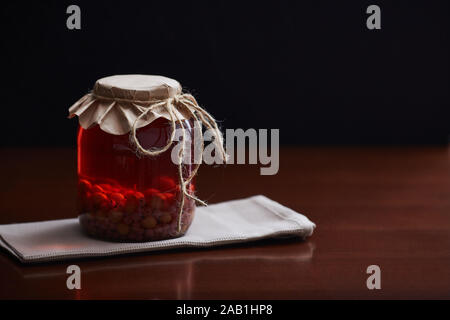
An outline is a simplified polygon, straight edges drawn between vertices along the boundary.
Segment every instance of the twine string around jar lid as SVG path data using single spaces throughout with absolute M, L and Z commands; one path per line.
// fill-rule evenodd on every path
M 115 97 L 100 96 L 94 93 L 91 94 L 98 99 L 126 102 L 145 109 L 135 120 L 130 131 L 130 143 L 135 146 L 138 153 L 145 156 L 154 157 L 159 155 L 169 150 L 174 141 L 177 122 L 181 128 L 182 138 L 182 142 L 181 147 L 178 153 L 178 175 L 181 192 L 180 206 L 178 214 L 178 232 L 181 232 L 182 224 L 182 217 L 185 199 L 184 201 L 185 196 L 206 207 L 206 203 L 188 192 L 186 187 L 196 175 L 203 160 L 203 153 L 204 149 L 203 134 L 201 127 L 203 125 L 208 129 L 213 131 L 215 139 L 213 142 L 219 147 L 221 160 L 225 163 L 228 157 L 223 145 L 223 138 L 216 121 L 209 113 L 199 106 L 196 100 L 192 95 L 184 93 L 176 94 L 175 96 L 163 99 L 155 99 L 144 101 Z M 146 149 L 141 145 L 137 137 L 136 133 L 139 121 L 147 115 L 150 111 L 163 106 L 170 116 L 171 129 L 171 133 L 166 143 L 163 147 Z M 185 155 L 186 129 L 176 111 L 184 107 L 194 119 L 194 133 L 197 125 L 200 142 L 200 149 L 199 151 L 200 157 L 199 161 L 195 161 L 195 166 L 190 175 L 186 180 L 183 176 L 183 159 Z

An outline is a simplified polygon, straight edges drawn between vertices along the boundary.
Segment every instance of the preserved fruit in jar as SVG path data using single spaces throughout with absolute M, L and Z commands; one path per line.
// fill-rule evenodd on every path
M 184 234 L 192 221 L 195 209 L 195 204 L 193 200 L 184 196 L 184 205 L 180 231 L 177 230 L 177 217 L 181 194 L 178 185 L 177 166 L 171 162 L 171 149 L 156 158 L 138 157 L 130 144 L 128 135 L 112 135 L 102 131 L 99 126 L 88 129 L 79 128 L 78 137 L 78 195 L 77 200 L 80 223 L 89 235 L 112 240 L 125 240 L 140 241 L 157 240 L 176 237 Z M 145 127 L 138 129 L 137 135 L 142 145 L 160 147 L 167 142 L 170 132 L 170 125 L 166 119 L 160 118 Z M 191 165 L 184 165 L 185 179 L 191 171 Z M 189 190 L 194 191 L 194 181 L 188 183 Z M 189 122 L 185 121 L 185 127 L 189 126 Z
M 69 117 L 78 116 L 80 125 L 77 138 L 78 158 L 78 184 L 77 209 L 81 226 L 89 236 L 114 241 L 149 241 L 167 239 L 181 236 L 187 231 L 193 220 L 196 202 L 204 204 L 201 200 L 195 197 L 195 184 L 194 177 L 201 163 L 182 162 L 186 153 L 194 153 L 196 122 L 200 124 L 200 140 L 203 138 L 201 131 L 202 124 L 215 131 L 216 142 L 219 146 L 225 162 L 226 158 L 222 137 L 212 116 L 198 106 L 195 98 L 188 94 L 183 94 L 179 83 L 175 80 L 159 76 L 133 75 L 106 77 L 97 81 L 92 92 L 84 96 L 69 109 Z M 177 130 L 181 130 L 181 140 L 175 141 Z M 182 146 L 174 150 L 178 143 Z M 190 159 L 196 158 L 191 154 Z

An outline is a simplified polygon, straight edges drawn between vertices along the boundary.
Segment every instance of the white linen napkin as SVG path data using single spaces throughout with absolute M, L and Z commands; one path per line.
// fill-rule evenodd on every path
M 184 236 L 179 238 L 159 241 L 138 243 L 120 243 L 97 240 L 86 236 L 82 231 L 77 219 L 69 219 L 27 223 L 0 225 L 0 245 L 24 263 L 63 260 L 88 257 L 107 256 L 186 247 L 209 247 L 231 243 L 246 242 L 266 238 L 284 236 L 295 236 L 306 238 L 312 234 L 316 225 L 306 217 L 264 196 L 260 195 L 244 199 L 224 202 L 206 207 L 197 208 L 194 220 L 188 231 Z

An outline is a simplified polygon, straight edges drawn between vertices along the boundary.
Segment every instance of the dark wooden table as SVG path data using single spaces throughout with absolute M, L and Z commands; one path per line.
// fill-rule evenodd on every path
M 445 147 L 339 148 L 322 148 L 286 148 L 281 150 L 280 172 L 274 176 L 259 176 L 259 166 L 232 165 L 216 168 L 203 166 L 198 177 L 199 196 L 211 203 L 258 194 L 263 194 L 306 215 L 318 225 L 314 234 L 308 241 L 288 240 L 271 240 L 204 250 L 179 250 L 156 253 L 35 265 L 22 265 L 4 251 L 0 251 L 0 298 L 54 298 L 83 299 L 114 298 L 173 299 L 248 298 L 263 299 L 347 298 L 450 298 L 450 149 Z M 1 187 L 0 224 L 9 223 L 75 217 L 76 157 L 73 149 L 1 149 L 0 154 Z M 82 271 L 82 290 L 69 291 L 66 287 L 66 267 L 71 264 L 78 264 Z M 368 290 L 366 286 L 366 267 L 376 264 L 381 268 L 381 290 Z

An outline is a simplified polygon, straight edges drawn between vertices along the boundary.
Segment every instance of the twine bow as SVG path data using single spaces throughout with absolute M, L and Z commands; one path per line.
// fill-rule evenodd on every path
M 174 97 L 161 100 L 152 100 L 146 108 L 134 121 L 130 134 L 130 141 L 136 148 L 139 153 L 146 156 L 153 157 L 157 156 L 167 151 L 173 144 L 175 135 L 176 123 L 180 125 L 183 140 L 178 155 L 178 175 L 181 192 L 180 208 L 178 215 L 178 232 L 181 232 L 183 208 L 185 200 L 185 196 L 206 207 L 206 203 L 188 192 L 186 187 L 196 175 L 201 163 L 203 159 L 204 144 L 203 139 L 203 134 L 201 129 L 202 125 L 209 129 L 213 130 L 215 138 L 214 143 L 219 147 L 220 155 L 224 163 L 227 161 L 227 155 L 223 146 L 223 138 L 215 120 L 210 114 L 198 105 L 194 97 L 189 94 L 179 94 Z M 171 134 L 167 141 L 166 145 L 160 148 L 153 148 L 147 149 L 143 148 L 136 136 L 137 125 L 140 120 L 153 110 L 162 106 L 164 106 L 170 116 L 171 126 Z M 186 134 L 186 129 L 182 121 L 175 110 L 180 110 L 183 106 L 194 119 L 194 131 L 199 123 L 199 133 L 201 142 L 200 151 L 200 160 L 196 161 L 196 165 L 188 178 L 184 180 L 182 164 L 185 152 Z M 136 101 L 128 101 L 137 107 Z M 124 100 L 115 98 L 115 100 Z

